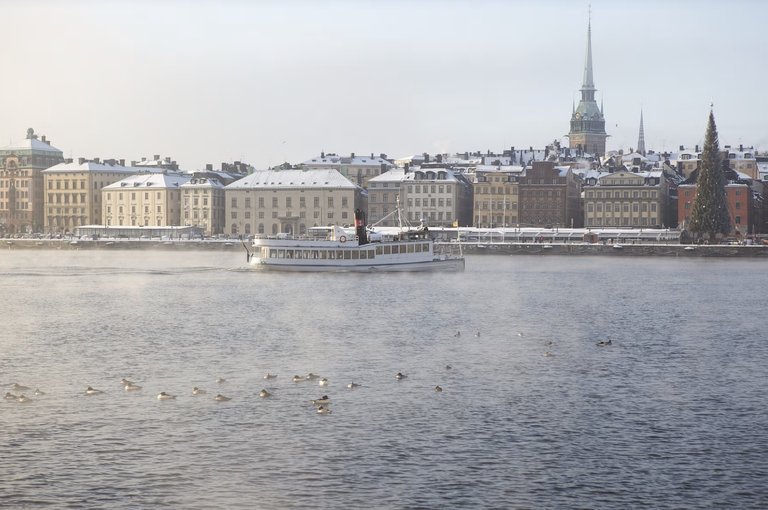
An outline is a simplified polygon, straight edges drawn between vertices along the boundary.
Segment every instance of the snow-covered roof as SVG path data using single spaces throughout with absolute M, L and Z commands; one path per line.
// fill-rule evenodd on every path
M 16 151 L 28 151 L 49 152 L 62 153 L 62 151 L 48 143 L 35 138 L 26 138 L 18 142 L 14 142 L 7 146 L 0 148 L 0 151 L 5 151 L 9 152 Z
M 524 167 L 516 165 L 479 165 L 475 167 L 475 172 L 486 172 L 509 173 L 524 173 Z
M 290 170 L 268 170 L 256 171 L 226 186 L 227 189 L 278 188 L 344 188 L 353 189 L 358 187 L 334 169 L 320 170 L 307 169 L 299 170 L 292 169 Z
M 448 168 L 429 168 L 413 167 L 403 176 L 403 181 L 413 181 L 417 180 L 421 181 L 423 180 L 441 182 L 451 181 L 454 182 L 458 180 L 455 175 L 454 171 Z M 445 179 L 439 179 L 437 178 L 440 173 L 445 173 Z M 428 177 L 429 173 L 434 174 L 434 177 Z
M 182 187 L 201 188 L 224 188 L 223 184 L 220 180 L 215 178 L 201 177 L 193 177 L 187 182 L 183 184 L 182 183 Z
M 329 166 L 334 167 L 342 165 L 359 166 L 372 166 L 379 167 L 383 164 L 386 166 L 393 166 L 392 163 L 380 157 L 374 156 L 375 157 L 355 155 L 354 157 L 350 156 L 341 156 L 334 154 L 326 154 L 306 161 L 300 164 L 306 168 L 327 167 Z
M 69 173 L 73 172 L 114 173 L 137 174 L 142 172 L 142 169 L 102 163 L 97 163 L 92 161 L 88 161 L 81 163 L 75 161 L 68 163 L 60 163 L 42 171 L 45 173 Z
M 376 183 L 391 182 L 399 182 L 403 180 L 405 172 L 404 168 L 396 167 L 377 176 L 370 179 L 369 182 L 369 187 L 371 187 L 371 183 L 376 184 Z
M 104 187 L 103 189 L 109 190 L 131 188 L 145 188 L 149 187 L 158 189 L 169 188 L 178 188 L 190 180 L 190 176 L 178 173 L 143 173 L 133 175 Z

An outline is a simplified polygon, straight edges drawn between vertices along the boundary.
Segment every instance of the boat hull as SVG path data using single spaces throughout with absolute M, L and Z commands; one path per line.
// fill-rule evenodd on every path
M 462 258 L 454 258 L 402 263 L 388 263 L 346 264 L 342 265 L 336 264 L 288 264 L 274 263 L 253 257 L 249 264 L 255 269 L 267 271 L 300 272 L 364 272 L 368 273 L 381 272 L 411 272 L 464 271 L 466 261 Z

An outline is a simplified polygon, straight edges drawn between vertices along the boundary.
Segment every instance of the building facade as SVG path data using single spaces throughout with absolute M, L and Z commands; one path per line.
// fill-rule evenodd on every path
M 103 216 L 102 224 L 108 226 L 181 226 L 182 192 L 182 186 L 192 178 L 188 175 L 166 172 L 160 173 L 153 173 L 133 175 L 102 188 Z
M 405 172 L 401 188 L 401 204 L 410 223 L 423 223 L 429 226 L 448 227 L 458 224 L 458 226 L 470 226 L 472 221 L 472 188 L 471 184 L 464 175 L 449 168 L 441 167 L 415 167 Z
M 518 192 L 519 222 L 520 226 L 569 227 L 577 228 L 582 226 L 583 218 L 581 203 L 581 183 L 569 167 L 557 167 L 554 162 L 542 162 L 534 161 L 532 165 L 520 179 Z
M 29 128 L 25 139 L 18 143 L 0 148 L 0 234 L 9 234 L 42 232 L 45 224 L 45 192 L 42 171 L 64 161 L 62 151 L 52 146 L 44 135 L 40 140 L 32 128 Z
M 225 186 L 225 233 L 233 235 L 246 235 L 259 234 L 274 235 L 281 233 L 300 235 L 306 233 L 307 228 L 315 226 L 354 224 L 354 209 L 367 210 L 367 201 L 362 189 L 351 182 L 334 169 L 324 170 L 291 170 L 256 171 L 245 177 Z
M 193 174 L 188 182 L 181 185 L 182 195 L 183 225 L 198 227 L 204 235 L 211 236 L 225 233 L 225 194 L 224 189 L 225 185 L 220 178 L 214 176 Z
M 606 154 L 606 141 L 605 120 L 602 108 L 597 105 L 595 98 L 596 89 L 594 84 L 592 64 L 591 35 L 591 20 L 588 29 L 586 56 L 582 85 L 580 90 L 581 98 L 577 107 L 573 109 L 570 123 L 569 140 L 569 148 L 577 150 L 577 153 L 587 153 L 599 156 Z
M 595 185 L 584 188 L 584 227 L 617 227 L 658 228 L 664 226 L 668 202 L 668 184 L 661 171 L 634 173 L 626 170 L 600 176 Z
M 45 194 L 45 204 L 44 231 L 48 233 L 69 233 L 79 226 L 100 224 L 103 220 L 102 201 L 102 188 L 136 173 L 138 169 L 126 168 L 123 161 L 95 159 L 90 162 L 81 157 L 77 162 L 68 160 L 43 171 Z
M 397 215 L 393 213 L 400 207 L 402 213 L 404 205 L 400 203 L 401 187 L 405 174 L 405 168 L 394 168 L 368 181 L 368 223 L 383 226 L 399 226 L 399 221 Z
M 352 152 L 350 156 L 340 156 L 336 154 L 322 152 L 320 157 L 311 159 L 301 164 L 301 168 L 309 170 L 336 170 L 349 181 L 358 186 L 367 189 L 369 180 L 386 172 L 392 169 L 395 165 L 386 159 L 386 154 L 363 156 L 356 155 Z
M 473 225 L 480 228 L 509 227 L 518 225 L 519 214 L 518 207 L 519 180 L 523 174 L 524 168 L 520 166 L 496 166 L 478 165 L 475 169 L 475 181 L 473 185 Z
M 725 186 L 727 205 L 730 221 L 730 233 L 742 235 L 746 234 L 759 233 L 761 229 L 757 221 L 753 221 L 755 215 L 753 209 L 753 193 L 748 184 L 742 183 L 729 183 Z M 678 185 L 678 224 L 681 229 L 685 229 L 696 199 L 697 185 L 691 183 Z

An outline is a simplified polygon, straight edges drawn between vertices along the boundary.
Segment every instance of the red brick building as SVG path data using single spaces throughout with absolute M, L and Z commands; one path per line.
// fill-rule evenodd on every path
M 752 192 L 748 184 L 728 183 L 725 188 L 731 227 L 731 234 L 751 234 L 760 232 L 761 226 L 756 222 L 759 216 L 754 209 L 755 205 Z M 678 220 L 681 230 L 687 225 L 687 220 L 693 209 L 693 205 L 695 201 L 697 184 L 680 184 L 678 188 Z

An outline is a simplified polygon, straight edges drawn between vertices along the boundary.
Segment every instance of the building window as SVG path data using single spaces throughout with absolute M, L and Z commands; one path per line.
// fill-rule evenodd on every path
M 231 207 L 233 208 L 237 208 L 237 199 L 236 197 L 232 197 L 231 202 Z

